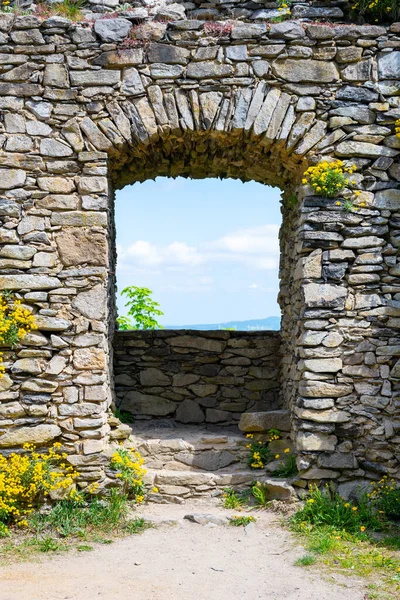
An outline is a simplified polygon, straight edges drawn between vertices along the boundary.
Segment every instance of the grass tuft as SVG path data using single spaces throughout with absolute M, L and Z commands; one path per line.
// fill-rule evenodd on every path
M 295 565 L 298 566 L 309 566 L 315 564 L 316 560 L 316 557 L 310 554 L 306 554 L 295 561 Z

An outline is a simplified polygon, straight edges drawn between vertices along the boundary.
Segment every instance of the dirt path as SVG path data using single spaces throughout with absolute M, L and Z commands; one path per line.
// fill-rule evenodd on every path
M 117 541 L 111 545 L 97 546 L 91 553 L 71 553 L 55 556 L 40 556 L 40 562 L 16 564 L 0 567 L 0 600 L 242 600 L 364 600 L 363 584 L 354 579 L 321 577 L 317 571 L 294 566 L 294 561 L 305 552 L 295 544 L 292 537 L 280 527 L 276 516 L 270 513 L 257 513 L 257 523 L 248 529 L 227 526 L 201 525 L 182 520 L 187 513 L 204 513 L 226 517 L 228 512 L 214 505 L 188 504 L 183 506 L 155 505 L 140 508 L 143 515 L 157 522 L 158 526 L 139 535 Z M 174 525 L 163 522 L 168 519 L 177 520 Z

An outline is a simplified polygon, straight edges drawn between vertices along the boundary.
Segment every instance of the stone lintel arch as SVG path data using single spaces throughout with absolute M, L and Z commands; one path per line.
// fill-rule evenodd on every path
M 399 213 L 399 141 L 394 134 L 394 122 L 398 116 L 400 53 L 387 44 L 396 34 L 386 27 L 305 24 L 296 21 L 274 25 L 237 23 L 227 36 L 208 38 L 200 25 L 166 24 L 162 39 L 155 40 L 149 23 L 150 38 L 132 48 L 118 46 L 106 37 L 107 19 L 99 28 L 71 24 L 64 20 L 42 21 L 21 16 L 4 24 L 11 51 L 3 59 L 7 69 L 0 74 L 0 107 L 4 114 L 0 156 L 2 239 L 0 288 L 18 291 L 35 313 L 40 332 L 28 335 L 21 350 L 7 353 L 8 375 L 0 381 L 2 414 L 12 416 L 0 426 L 0 449 L 5 452 L 34 437 L 43 445 L 58 437 L 81 470 L 97 468 L 100 481 L 104 481 L 103 452 L 111 432 L 107 416 L 111 400 L 110 342 L 114 317 L 113 190 L 159 175 L 199 177 L 232 177 L 275 185 L 287 192 L 283 202 L 284 224 L 281 234 L 282 395 L 293 416 L 293 430 L 302 477 L 308 480 L 371 477 L 384 469 L 395 476 L 399 465 L 397 440 L 399 371 L 398 360 L 398 261 L 396 247 Z M 357 167 L 352 186 L 359 191 L 354 210 L 346 211 L 333 200 L 318 196 L 300 180 L 307 165 L 340 157 Z

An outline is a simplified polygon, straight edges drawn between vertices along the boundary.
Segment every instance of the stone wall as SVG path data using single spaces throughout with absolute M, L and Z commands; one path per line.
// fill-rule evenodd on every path
M 166 331 L 140 331 L 116 332 L 114 339 L 114 377 L 117 407 L 132 414 L 138 419 L 168 417 L 182 423 L 215 423 L 223 425 L 237 424 L 244 411 L 264 411 L 279 408 L 279 389 L 280 337 L 278 332 L 249 332 L 170 330 Z
M 400 205 L 399 166 L 400 140 L 395 135 L 395 120 L 400 118 L 400 25 L 380 26 L 329 25 L 295 20 L 279 23 L 233 21 L 224 31 L 213 31 L 201 20 L 154 21 L 150 14 L 141 25 L 132 14 L 76 24 L 57 16 L 43 21 L 36 17 L 0 14 L 0 244 L 0 289 L 14 290 L 35 315 L 39 331 L 29 334 L 15 351 L 5 351 L 7 375 L 0 380 L 0 450 L 7 453 L 29 440 L 44 446 L 57 439 L 85 477 L 104 481 L 104 452 L 116 421 L 108 416 L 112 400 L 111 341 L 113 337 L 115 269 L 113 215 L 114 190 L 155 176 L 232 177 L 280 186 L 284 190 L 281 241 L 282 370 L 281 377 L 282 402 L 291 408 L 301 474 L 304 479 L 377 477 L 382 471 L 398 476 L 400 429 L 399 273 Z M 357 169 L 340 198 L 326 199 L 302 184 L 302 174 L 308 165 L 338 158 Z M 345 209 L 344 199 L 352 198 L 354 208 Z
M 262 21 L 284 17 L 312 19 L 325 20 L 338 20 L 343 19 L 348 8 L 348 0 L 324 0 L 320 1 L 310 0 L 290 0 L 290 8 L 281 9 L 278 2 L 263 0 L 195 0 L 191 1 L 181 0 L 132 0 L 128 3 L 135 9 L 135 18 L 140 20 L 152 17 L 161 20 L 193 19 L 206 20 L 233 19 L 244 19 L 252 21 Z M 115 10 L 120 7 L 127 8 L 127 3 L 122 0 L 89 0 L 89 8 L 95 13 L 101 13 Z

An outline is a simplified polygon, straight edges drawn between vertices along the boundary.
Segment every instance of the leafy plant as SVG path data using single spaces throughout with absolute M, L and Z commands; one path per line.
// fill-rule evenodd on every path
M 151 298 L 152 291 L 147 288 L 134 286 L 129 286 L 122 290 L 122 295 L 126 296 L 128 300 L 125 305 L 128 309 L 128 317 L 120 317 L 116 320 L 122 329 L 145 330 L 151 330 L 163 328 L 155 318 L 164 314 L 159 308 L 160 304 Z M 129 317 L 134 318 L 132 323 Z
M 361 16 L 368 22 L 395 22 L 400 16 L 400 6 L 397 0 L 358 0 L 350 7 L 354 16 Z
M 345 168 L 342 161 L 339 160 L 331 162 L 324 161 L 318 165 L 309 167 L 305 172 L 302 181 L 303 184 L 310 184 L 318 194 L 320 194 L 326 197 L 335 197 L 338 193 L 344 189 L 347 183 L 345 173 L 353 173 L 356 169 L 356 167 Z
M 241 507 L 246 504 L 246 499 L 240 494 L 236 492 L 230 488 L 225 488 L 222 495 L 223 499 L 223 504 L 224 508 L 231 509 L 236 509 Z
M 332 485 L 327 484 L 323 490 L 315 486 L 310 486 L 310 494 L 303 508 L 292 517 L 292 524 L 298 524 L 307 523 L 316 526 L 322 526 L 327 525 L 354 534 L 363 532 L 368 528 L 376 530 L 382 529 L 384 524 L 382 519 L 374 510 L 371 503 L 367 497 L 361 497 L 356 505 L 339 496 Z
M 241 516 L 235 515 L 230 519 L 229 524 L 232 526 L 240 527 L 241 526 L 245 527 L 256 520 L 254 516 Z
M 273 428 L 268 429 L 269 441 L 272 441 L 279 440 L 281 436 L 281 433 L 279 429 Z
M 253 469 L 261 469 L 265 467 L 265 465 L 273 459 L 273 455 L 267 443 L 260 441 L 250 443 L 245 447 L 249 449 L 248 465 Z M 253 434 L 249 434 L 245 437 L 252 438 Z
M 355 207 L 354 206 L 353 202 L 350 200 L 345 200 L 343 204 L 343 208 L 344 212 L 353 212 Z
M 131 413 L 121 410 L 118 407 L 115 411 L 115 417 L 117 417 L 122 423 L 126 424 L 130 424 L 134 423 L 135 419 L 133 415 Z
M 384 514 L 391 519 L 400 520 L 400 488 L 398 488 L 394 479 L 390 479 L 385 475 L 380 481 L 371 483 L 373 490 L 369 495 L 369 497 L 379 512 L 379 514 Z
M 253 496 L 257 505 L 264 508 L 267 506 L 270 501 L 270 496 L 269 492 L 265 486 L 258 481 L 251 488 Z
M 295 455 L 288 453 L 284 457 L 282 463 L 272 472 L 273 476 L 278 477 L 291 477 L 295 476 L 298 472 Z M 290 449 L 288 449 L 290 453 Z
M 112 470 L 117 471 L 116 477 L 121 480 L 122 483 L 123 493 L 134 498 L 137 503 L 143 502 L 144 498 L 144 486 L 143 477 L 147 471 L 143 467 L 144 461 L 139 452 L 138 452 L 133 449 L 128 449 L 120 447 L 112 454 L 111 459 L 110 466 Z

